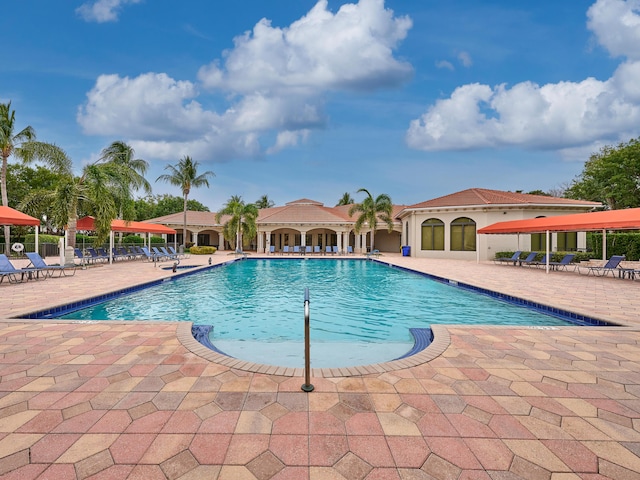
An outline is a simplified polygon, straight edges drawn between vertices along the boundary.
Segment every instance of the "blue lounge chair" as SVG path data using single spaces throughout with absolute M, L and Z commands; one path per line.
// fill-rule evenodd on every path
M 333 254 L 337 254 L 339 253 L 338 246 L 336 245 L 332 247 L 332 252 Z
M 530 252 L 528 256 L 523 260 L 518 260 L 518 263 L 520 266 L 525 265 L 529 265 L 535 262 L 535 260 L 538 254 L 538 252 Z
M 99 261 L 108 261 L 108 255 L 104 256 L 104 255 L 98 253 L 94 248 L 88 247 L 86 250 L 89 254 L 92 261 L 95 263 Z
M 173 254 L 168 251 L 166 247 L 160 247 L 160 249 L 161 253 L 165 255 L 166 258 L 171 259 L 178 259 L 178 255 L 177 254 Z
M 282 254 L 290 254 L 290 250 L 289 246 L 284 246 L 282 252 Z
M 100 258 L 106 262 L 110 261 L 109 260 L 109 255 L 106 250 L 106 249 L 101 247 L 97 249 L 97 252 Z
M 65 276 L 71 276 L 75 275 L 76 269 L 75 265 L 67 267 L 63 265 L 48 265 L 42 257 L 36 252 L 24 252 L 30 261 L 30 263 L 35 269 L 42 270 L 46 274 L 51 277 L 55 272 L 59 272 L 58 277 Z
M 352 254 L 354 253 L 353 248 L 351 245 L 348 245 L 347 248 L 347 254 Z
M 269 248 L 269 254 L 275 254 L 275 246 L 273 245 L 272 244 Z
M 163 253 L 157 248 L 159 247 L 151 247 L 151 249 L 156 256 L 156 259 L 159 260 L 165 260 L 169 259 L 169 257 Z
M 305 246 L 304 254 L 311 254 L 313 251 L 312 246 Z
M 83 254 L 82 250 L 78 248 L 74 248 L 74 254 L 80 261 L 81 265 L 87 264 L 92 262 L 94 260 L 88 257 L 87 257 Z
M 510 257 L 494 258 L 494 263 L 499 264 L 506 264 L 510 263 L 514 265 L 516 265 L 517 261 L 518 261 L 522 251 L 517 251 Z
M 317 255 L 321 254 L 322 250 L 321 252 L 321 247 L 318 245 L 314 246 L 314 248 L 313 253 L 315 254 L 319 254 Z
M 300 248 L 301 247 L 296 245 L 296 246 L 293 247 L 293 253 L 296 254 L 301 254 Z
M 145 258 L 149 261 L 156 261 L 157 259 L 155 253 L 150 252 L 148 248 L 146 247 L 141 247 L 141 249 L 143 253 Z
M 0 254 L 0 284 L 4 279 L 6 277 L 10 283 L 20 283 L 26 279 L 37 279 L 41 278 L 45 279 L 47 275 L 44 271 L 34 268 L 27 268 L 17 269 L 5 254 Z M 18 275 L 21 278 L 18 280 Z
M 572 264 L 573 259 L 575 256 L 575 254 L 566 254 L 561 260 L 560 262 L 550 262 L 550 266 L 552 269 L 559 270 L 561 269 L 568 270 L 569 265 L 574 267 L 574 272 L 577 267 L 577 265 L 576 264 Z
M 590 275 L 592 273 L 599 276 L 604 276 L 610 273 L 614 276 L 618 268 L 620 263 L 625 259 L 625 255 L 618 256 L 614 255 L 602 266 L 591 266 L 587 267 L 588 269 L 587 275 Z
M 547 255 L 545 254 L 540 261 L 535 260 L 528 264 L 528 266 L 536 266 L 534 267 L 545 266 L 546 268 L 547 260 Z
M 332 249 L 331 246 L 327 245 L 325 249 L 325 253 L 327 254 L 331 254 L 332 253 Z

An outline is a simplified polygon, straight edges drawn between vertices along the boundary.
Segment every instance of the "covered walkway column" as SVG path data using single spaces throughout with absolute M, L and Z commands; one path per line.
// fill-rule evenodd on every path
M 264 232 L 265 237 L 266 235 L 265 242 L 265 253 L 266 253 L 270 252 L 271 246 L 271 231 L 268 231 Z
M 196 246 L 198 246 L 198 233 L 194 231 L 194 232 L 191 233 L 191 239 L 192 243 Z
M 338 252 L 343 252 L 343 232 L 341 231 L 339 232 L 337 232 L 337 242 Z
M 361 244 L 361 237 L 359 234 L 355 233 L 355 251 L 359 253 L 362 253 Z
M 219 237 L 218 241 L 219 243 L 218 250 L 220 251 L 224 251 L 225 249 L 225 241 L 224 237 L 223 232 L 218 232 L 218 237 Z
M 301 246 L 304 247 L 306 246 L 306 231 L 302 230 L 300 230 L 301 240 Z
M 264 251 L 264 246 L 263 248 L 264 242 L 264 233 L 258 229 L 257 234 L 257 241 L 256 252 L 259 253 L 263 253 Z

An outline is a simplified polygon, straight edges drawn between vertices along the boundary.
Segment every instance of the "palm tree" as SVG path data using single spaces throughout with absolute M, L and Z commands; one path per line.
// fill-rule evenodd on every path
M 9 158 L 14 153 L 19 156 L 20 145 L 25 143 L 34 141 L 36 137 L 36 133 L 31 126 L 27 126 L 17 133 L 14 133 L 16 117 L 16 111 L 11 109 L 11 103 L 0 103 L 0 154 L 2 157 L 2 172 L 0 175 L 0 189 L 2 192 L 2 206 L 9 207 L 9 197 L 7 191 L 7 166 Z M 9 251 L 11 228 L 5 224 L 4 231 L 5 252 Z
M 114 193 L 118 209 L 118 218 L 132 220 L 135 214 L 135 210 L 132 196 L 133 190 L 137 191 L 141 189 L 147 194 L 151 194 L 151 186 L 144 176 L 148 167 L 148 162 L 142 159 L 135 158 L 135 152 L 133 148 L 123 141 L 115 141 L 111 144 L 102 150 L 101 160 L 114 167 L 114 173 L 124 175 L 115 186 Z M 122 240 L 123 232 L 119 232 L 120 241 Z
M 336 205 L 337 206 L 343 206 L 353 204 L 355 203 L 354 199 L 351 196 L 349 192 L 345 192 Z
M 380 194 L 375 199 L 367 189 L 361 188 L 356 193 L 364 192 L 367 196 L 361 203 L 357 203 L 351 206 L 348 213 L 351 217 L 355 212 L 360 214 L 355 222 L 354 227 L 356 234 L 359 234 L 365 222 L 370 229 L 371 233 L 370 246 L 372 252 L 374 249 L 374 235 L 377 228 L 378 218 L 386 223 L 389 232 L 393 231 L 393 221 L 391 217 L 393 206 L 391 199 L 388 194 Z
M 276 202 L 274 202 L 268 198 L 268 195 L 263 195 L 253 204 L 259 209 L 270 208 L 274 206 Z
M 2 158 L 2 164 L 0 178 L 0 188 L 3 207 L 8 205 L 7 178 L 7 172 L 8 158 L 12 155 L 23 160 L 27 161 L 35 159 L 45 159 L 59 156 L 60 153 L 54 145 L 36 141 L 36 135 L 34 130 L 30 125 L 15 133 L 15 110 L 11 110 L 11 102 L 7 103 L 0 103 L 0 155 Z M 9 251 L 10 239 L 10 226 L 4 226 L 5 247 L 5 251 Z
M 192 160 L 190 156 L 185 156 L 178 162 L 177 166 L 168 165 L 164 168 L 171 173 L 159 176 L 156 181 L 163 181 L 180 188 L 183 195 L 183 246 L 186 246 L 187 226 L 187 204 L 188 196 L 192 188 L 197 188 L 203 186 L 209 187 L 209 183 L 208 179 L 215 176 L 214 171 L 207 171 L 198 175 L 198 162 Z
M 58 147 L 58 155 L 46 159 L 52 170 L 61 177 L 56 187 L 52 190 L 42 191 L 35 190 L 25 197 L 21 205 L 27 212 L 40 210 L 45 205 L 49 207 L 54 225 L 67 228 L 69 247 L 75 247 L 76 228 L 79 211 L 89 212 L 94 216 L 97 236 L 96 243 L 101 243 L 108 238 L 111 228 L 111 221 L 117 217 L 119 206 L 119 199 L 132 197 L 129 189 L 136 174 L 127 163 L 101 157 L 93 163 L 84 167 L 80 176 L 74 176 L 72 162 L 63 150 Z
M 245 204 L 241 197 L 234 195 L 229 199 L 221 210 L 216 215 L 216 222 L 219 223 L 223 215 L 228 215 L 232 217 L 224 224 L 224 236 L 229 242 L 233 241 L 235 235 L 235 248 L 237 252 L 242 250 L 242 238 L 251 239 L 257 234 L 257 218 L 259 214 L 259 208 L 254 204 Z

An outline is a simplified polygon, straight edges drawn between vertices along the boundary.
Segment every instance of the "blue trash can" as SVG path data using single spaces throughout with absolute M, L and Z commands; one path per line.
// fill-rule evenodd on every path
M 402 256 L 410 256 L 411 247 L 409 246 L 402 246 Z

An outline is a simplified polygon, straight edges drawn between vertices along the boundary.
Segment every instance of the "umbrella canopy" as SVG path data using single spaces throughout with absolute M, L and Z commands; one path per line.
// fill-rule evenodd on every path
M 176 230 L 173 229 L 160 224 L 155 224 L 143 222 L 129 221 L 114 219 L 111 224 L 111 230 L 119 232 L 147 233 L 164 234 L 175 234 Z M 81 218 L 77 221 L 76 228 L 79 230 L 95 230 L 94 218 L 90 216 Z
M 4 206 L 0 206 L 0 225 L 8 225 L 31 226 L 40 226 L 40 220 L 36 218 L 32 217 L 12 208 Z
M 629 208 L 631 209 L 603 211 L 557 216 L 500 222 L 478 229 L 478 234 L 505 234 L 528 233 L 583 231 L 614 230 L 640 230 L 640 208 Z

